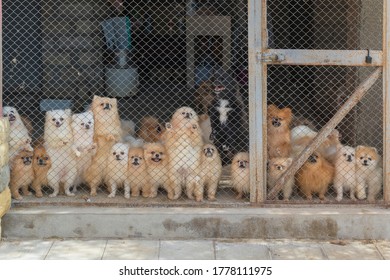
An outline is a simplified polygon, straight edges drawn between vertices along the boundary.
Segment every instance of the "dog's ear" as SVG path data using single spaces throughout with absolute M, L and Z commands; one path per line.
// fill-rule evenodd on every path
M 371 147 L 371 150 L 375 152 L 377 155 L 378 153 L 378 152 L 376 148 L 375 147 Z
M 71 109 L 65 109 L 64 111 L 66 112 L 64 113 L 70 117 L 72 115 L 71 110 Z
M 116 107 L 117 107 L 117 99 L 116 98 L 112 98 L 113 104 L 112 105 Z
M 287 119 L 291 121 L 292 117 L 292 112 L 291 108 L 287 107 L 286 107 L 281 110 L 285 117 Z
M 358 145 L 355 150 L 356 153 L 360 151 L 360 150 L 364 148 L 364 146 Z

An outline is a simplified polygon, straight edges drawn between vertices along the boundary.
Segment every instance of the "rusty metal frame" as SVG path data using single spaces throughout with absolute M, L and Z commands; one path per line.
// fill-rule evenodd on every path
M 384 104 L 383 110 L 384 114 L 383 119 L 384 124 L 383 127 L 383 131 L 384 155 L 383 172 L 384 176 L 383 185 L 384 199 L 385 203 L 390 203 L 390 137 L 390 96 L 390 0 L 384 0 L 383 3 L 383 56 L 384 60 L 383 67 L 383 106 Z

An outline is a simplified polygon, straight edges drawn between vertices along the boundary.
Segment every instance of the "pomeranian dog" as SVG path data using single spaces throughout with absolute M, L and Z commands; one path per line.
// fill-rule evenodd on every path
M 283 158 L 277 157 L 269 160 L 268 166 L 267 183 L 269 189 L 273 188 L 278 180 L 286 171 L 291 165 L 293 160 L 292 158 Z M 286 182 L 285 183 L 282 189 L 283 197 L 284 200 L 287 201 L 290 199 L 293 189 L 294 185 L 294 179 L 293 175 L 291 179 Z
M 287 107 L 282 109 L 277 108 L 275 105 L 272 104 L 267 107 L 267 135 L 268 157 L 271 159 L 275 157 L 289 157 L 291 152 L 291 140 L 290 129 L 289 127 L 292 120 L 292 113 L 291 109 Z
M 292 155 L 295 157 L 299 155 L 313 140 L 317 135 L 319 133 L 306 126 L 302 125 L 294 128 L 291 131 Z M 316 151 L 318 152 L 330 162 L 335 163 L 338 148 L 342 146 L 340 142 L 340 135 L 338 130 L 334 129 L 321 145 L 319 147 Z
M 48 172 L 51 167 L 52 166 L 50 157 L 43 145 L 34 148 L 33 159 L 33 163 L 34 179 L 32 183 L 32 188 L 35 192 L 35 196 L 39 198 L 43 197 L 42 190 L 42 186 L 49 186 L 47 176 Z
M 32 140 L 29 134 L 28 130 L 24 124 L 17 110 L 13 107 L 5 106 L 3 109 L 3 116 L 8 117 L 10 125 L 9 144 L 9 160 L 12 161 L 14 156 L 22 149 L 32 152 L 33 150 L 31 144 Z
M 77 175 L 76 160 L 76 156 L 73 149 L 73 137 L 71 123 L 71 112 L 68 108 L 67 110 L 59 110 L 47 111 L 45 120 L 44 135 L 45 147 L 51 159 L 52 165 L 48 172 L 47 177 L 49 185 L 53 189 L 53 193 L 48 196 L 53 197 L 58 195 L 60 188 L 60 184 L 63 183 L 66 196 L 75 196 L 70 190 L 74 183 Z
M 144 155 L 149 181 L 150 186 L 150 190 L 147 190 L 147 193 L 149 193 L 149 197 L 153 198 L 157 196 L 157 192 L 159 187 L 161 187 L 166 190 L 169 199 L 173 199 L 174 195 L 172 187 L 169 181 L 168 167 L 169 161 L 167 153 L 165 148 L 163 144 L 156 142 L 158 143 L 148 143 L 144 145 Z
M 174 193 L 173 199 L 178 199 L 182 192 L 182 186 L 185 187 L 188 198 L 193 199 L 193 195 L 195 192 L 196 200 L 201 201 L 203 198 L 203 188 L 200 179 L 200 166 L 203 142 L 200 127 L 198 123 L 198 118 L 193 116 L 189 117 L 183 116 L 180 111 L 179 115 L 175 113 L 172 120 L 176 125 L 175 127 L 169 123 L 166 124 L 166 141 L 165 145 L 169 159 L 169 177 Z
M 11 171 L 10 188 L 13 199 L 19 200 L 23 199 L 19 192 L 21 188 L 24 196 L 31 195 L 28 189 L 34 178 L 33 168 L 32 165 L 32 160 L 33 154 L 31 151 L 21 150 L 13 157 L 11 164 Z
M 201 172 L 201 178 L 203 182 L 204 188 L 207 188 L 207 196 L 208 200 L 213 201 L 217 199 L 215 197 L 217 189 L 222 173 L 222 162 L 220 158 L 219 154 L 215 146 L 211 144 L 205 144 L 203 147 L 202 152 L 200 172 Z
M 368 202 L 374 202 L 382 187 L 383 176 L 382 173 L 382 169 L 380 166 L 380 157 L 375 147 L 362 146 L 358 146 L 355 151 L 356 155 L 356 177 L 357 185 L 356 190 L 358 199 L 364 199 L 367 197 Z
M 97 143 L 96 154 L 93 156 L 91 165 L 87 169 L 85 173 L 85 179 L 91 189 L 90 196 L 96 196 L 98 186 L 105 182 L 106 168 L 111 149 L 114 144 L 120 141 L 122 134 L 122 130 L 117 105 L 117 100 L 114 98 L 110 98 L 94 96 L 91 106 L 94 118 L 94 143 Z
M 312 200 L 312 193 L 318 193 L 320 200 L 324 200 L 327 191 L 329 186 L 333 181 L 334 175 L 334 167 L 319 153 L 316 152 L 311 155 L 301 168 L 296 174 L 296 182 L 298 187 L 302 192 L 306 196 L 307 200 Z
M 232 187 L 236 190 L 237 194 L 236 199 L 241 199 L 244 193 L 250 193 L 250 188 L 249 157 L 249 153 L 245 152 L 241 152 L 236 154 L 233 158 L 231 165 L 231 173 Z
M 172 117 L 170 121 L 170 123 L 174 129 L 179 129 L 187 125 L 190 121 L 190 120 L 194 120 L 199 123 L 199 118 L 197 114 L 192 108 L 184 106 L 176 110 Z
M 140 127 L 138 131 L 137 132 L 137 137 L 143 139 L 145 143 L 154 143 L 160 141 L 161 136 L 163 133 L 165 129 L 165 127 L 159 123 L 158 119 L 152 116 L 147 116 L 140 120 Z
M 85 177 L 85 173 L 87 169 L 92 163 L 92 158 L 96 152 L 97 144 L 93 142 L 94 132 L 94 120 L 92 111 L 88 111 L 83 113 L 75 114 L 72 117 L 72 124 L 71 122 L 73 137 L 73 149 L 77 158 L 77 174 L 76 179 L 74 185 L 74 191 L 76 191 L 76 187 L 82 183 L 86 182 Z
M 141 189 L 143 197 L 151 197 L 151 187 L 150 187 L 148 174 L 144 156 L 144 152 L 143 148 L 138 147 L 134 147 L 129 149 L 128 156 L 128 172 L 127 170 L 128 179 L 127 179 L 130 185 L 131 189 L 131 195 L 136 197 L 140 195 Z
M 111 149 L 108 159 L 106 176 L 106 180 L 108 184 L 109 193 L 108 198 L 115 198 L 116 194 L 118 188 L 124 186 L 124 197 L 128 199 L 130 198 L 130 185 L 128 181 L 128 175 L 127 168 L 128 170 L 128 165 L 129 145 L 122 143 L 115 143 Z
M 197 109 L 202 113 L 207 114 L 209 108 L 212 104 L 216 96 L 220 91 L 224 90 L 224 87 L 220 85 L 216 86 L 214 84 L 211 80 L 206 80 L 201 83 L 194 93 L 194 102 Z
M 340 146 L 337 152 L 335 163 L 335 168 L 334 187 L 337 194 L 336 201 L 341 201 L 343 197 L 343 191 L 350 191 L 350 197 L 352 200 L 356 200 L 355 196 L 356 192 L 356 165 L 355 148 L 348 146 Z

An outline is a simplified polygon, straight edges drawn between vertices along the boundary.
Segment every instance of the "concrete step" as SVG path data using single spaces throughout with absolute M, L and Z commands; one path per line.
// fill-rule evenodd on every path
M 11 239 L 73 238 L 101 238 L 112 239 L 129 238 L 152 239 L 199 239 L 226 238 L 231 239 L 238 238 L 261 239 L 318 239 L 323 240 L 346 239 L 355 239 L 362 240 L 371 239 L 390 240 L 390 213 L 388 209 L 369 207 L 337 207 L 332 206 L 284 208 L 182 208 L 178 207 L 166 208 L 148 207 L 136 208 L 92 207 L 36 206 L 32 208 L 14 207 L 2 219 L 2 236 Z

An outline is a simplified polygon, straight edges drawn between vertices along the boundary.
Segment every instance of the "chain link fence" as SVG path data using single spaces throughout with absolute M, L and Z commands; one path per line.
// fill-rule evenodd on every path
M 61 203 L 109 205 L 201 205 L 248 205 L 249 199 L 248 0 L 142 0 L 4 0 L 3 5 L 4 16 L 3 45 L 4 114 L 11 120 L 11 175 L 14 201 L 33 203 Z M 339 203 L 341 193 L 374 180 L 373 197 L 367 194 L 370 201 L 380 201 L 383 195 L 380 169 L 383 150 L 383 107 L 382 84 L 379 80 L 363 100 L 342 121 L 323 146 L 310 157 L 308 162 L 285 187 L 279 198 L 281 203 L 302 203 L 316 193 L 311 202 Z M 268 127 L 288 125 L 287 136 L 291 141 L 286 153 L 270 149 L 274 139 L 268 131 L 268 189 L 274 184 L 280 174 L 310 142 L 370 72 L 371 68 L 336 66 L 291 66 L 270 64 L 267 69 Z M 382 50 L 382 1 L 278 0 L 267 2 L 268 49 Z M 366 202 L 362 191 L 355 189 L 354 196 L 345 193 L 340 203 Z M 366 174 L 364 168 L 374 160 L 376 167 Z M 323 163 L 319 173 L 308 164 Z M 340 146 L 350 146 L 346 153 L 338 153 Z M 347 163 L 337 166 L 344 157 Z M 357 146 L 367 147 L 358 152 Z M 310 176 L 318 180 L 314 185 Z

